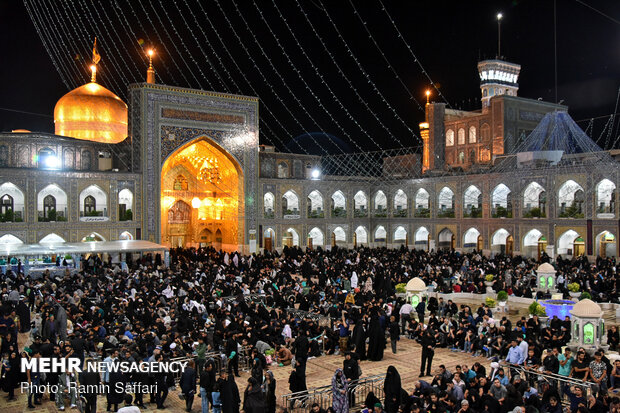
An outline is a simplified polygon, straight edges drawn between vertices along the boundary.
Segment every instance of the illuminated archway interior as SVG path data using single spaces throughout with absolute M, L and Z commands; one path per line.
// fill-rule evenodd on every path
M 243 243 L 243 174 L 237 162 L 218 146 L 204 137 L 176 150 L 163 164 L 161 178 L 161 209 L 162 243 L 171 247 L 212 246 L 219 250 L 234 251 Z

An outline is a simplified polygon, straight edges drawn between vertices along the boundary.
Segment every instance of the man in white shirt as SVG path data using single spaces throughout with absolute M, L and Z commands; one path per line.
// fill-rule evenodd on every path
M 116 412 L 119 413 L 141 413 L 140 408 L 136 406 L 132 405 L 133 398 L 131 394 L 126 394 L 125 397 L 125 406 L 121 408 Z
M 408 302 L 406 302 L 401 308 L 399 312 L 400 316 L 401 324 L 401 335 L 404 335 L 406 331 L 407 323 L 409 322 L 410 318 L 410 314 L 413 309 L 412 305 Z

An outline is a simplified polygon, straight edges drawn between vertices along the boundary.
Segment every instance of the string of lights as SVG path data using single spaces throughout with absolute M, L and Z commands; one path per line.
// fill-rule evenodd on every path
M 35 29 L 45 48 L 54 66 L 62 81 L 69 90 L 71 88 L 69 82 L 65 76 L 58 63 L 56 59 L 52 53 L 48 44 L 41 30 L 39 25 L 36 20 L 32 10 L 28 3 L 28 0 L 24 0 L 24 4 L 28 14 L 35 27 Z
M 67 2 L 73 9 L 72 15 L 67 14 L 69 22 L 76 21 L 79 28 L 82 33 L 82 41 L 79 40 L 75 42 L 83 44 L 83 54 L 85 62 L 89 60 L 92 50 L 89 50 L 89 45 L 93 44 L 94 38 L 93 33 L 88 33 L 85 28 L 82 31 L 82 27 L 86 27 L 82 22 L 82 18 L 89 19 L 84 12 L 78 10 L 74 2 Z M 112 69 L 117 73 L 123 73 L 122 69 L 116 60 L 106 59 L 106 67 L 110 69 L 98 73 L 99 81 L 106 84 L 112 85 L 119 91 L 125 92 L 123 84 L 118 82 L 118 77 L 112 74 Z M 98 47 L 107 57 L 108 53 L 105 44 L 102 48 L 102 43 L 100 39 L 98 42 Z M 84 71 L 88 70 L 87 66 L 82 63 L 81 66 Z M 99 37 L 101 40 L 101 33 L 95 32 L 94 35 Z M 89 20 L 92 28 L 94 26 L 92 20 Z M 63 10 L 70 12 L 69 8 Z M 126 86 L 128 83 L 124 83 Z
M 176 25 L 172 24 L 171 26 L 174 32 L 178 38 L 187 55 L 192 61 L 206 82 L 210 90 L 216 90 L 210 80 L 201 69 L 201 65 L 197 62 L 193 54 L 189 50 L 186 45 L 176 28 Z M 192 70 L 184 57 L 184 53 L 180 52 L 178 48 L 176 48 L 176 42 L 172 40 L 172 38 L 169 33 L 164 24 L 162 24 L 165 32 L 168 37 L 174 45 L 181 58 L 183 62 L 193 75 L 195 80 L 200 84 L 198 80 L 193 74 L 193 70 Z M 163 10 L 165 14 L 167 21 L 172 21 L 168 13 L 161 0 L 159 0 L 159 4 Z M 152 2 L 150 2 L 157 17 L 160 22 L 162 21 L 159 16 L 155 8 L 152 4 Z M 203 88 L 201 84 L 201 89 Z M 203 56 L 206 57 L 206 54 Z
M 615 124 L 616 116 L 618 112 L 618 108 L 620 100 L 620 86 L 618 89 L 615 105 L 614 110 L 611 116 L 611 126 L 608 134 L 608 138 L 611 136 L 615 128 Z
M 368 38 L 371 40 L 375 47 L 381 55 L 387 66 L 409 96 L 410 100 L 414 101 L 420 110 L 425 111 L 420 103 L 415 97 L 394 68 L 374 37 L 373 38 L 372 34 L 369 29 L 366 21 L 364 20 L 351 0 L 348 1 L 353 9 L 354 15 L 356 15 L 362 26 L 368 35 Z
M 396 119 L 403 124 L 403 125 L 411 134 L 413 136 L 420 139 L 403 119 L 398 114 L 391 104 L 387 100 L 378 88 L 360 62 L 349 46 L 347 41 L 345 40 L 337 26 L 329 14 L 322 2 L 318 0 L 321 7 L 337 34 L 338 38 L 342 41 L 346 48 L 350 57 L 353 59 L 360 71 L 364 76 L 373 90 L 384 104 L 388 107 Z M 301 5 L 299 0 L 295 0 L 301 10 L 306 15 L 305 11 Z M 399 139 L 397 143 L 402 146 L 402 144 Z
M 200 30 L 205 40 L 208 47 L 216 58 L 220 66 L 224 71 L 235 88 L 235 93 L 243 93 L 241 89 L 228 70 L 222 61 L 219 53 L 217 53 L 204 30 Z M 284 144 L 262 116 L 258 122 L 265 127 L 269 132 L 271 136 L 276 138 L 283 148 Z M 193 33 L 186 19 L 184 17 L 183 22 L 194 38 L 200 50 L 207 59 L 207 55 L 197 37 Z M 222 77 L 217 71 L 211 61 L 207 60 L 211 67 L 215 72 L 220 82 L 226 91 L 230 93 L 231 89 L 226 83 Z M 185 0 L 183 0 L 197 27 L 200 25 L 196 16 Z M 261 136 L 269 142 L 269 144 L 275 146 L 273 139 L 263 132 Z M 176 0 L 174 0 L 174 4 L 182 17 L 183 13 L 178 5 Z M 232 57 L 228 49 L 227 52 L 232 59 Z
M 324 49 L 330 57 L 330 58 L 352 90 L 355 90 L 355 93 L 358 94 L 360 100 L 365 103 L 365 101 L 358 93 L 356 89 L 341 69 L 339 65 L 333 55 L 327 47 L 326 43 L 325 43 L 307 14 L 298 1 L 297 3 L 306 21 L 317 38 L 322 45 Z M 402 142 L 391 134 L 392 138 L 403 148 Z M 367 77 L 368 82 L 370 83 L 370 79 Z M 369 106 L 367 110 L 370 110 Z
M 118 43 L 120 43 L 128 59 L 133 65 L 134 71 L 131 71 L 133 82 L 140 82 L 143 77 L 143 69 L 138 68 L 135 60 L 125 45 L 126 41 L 121 38 L 119 32 L 115 30 L 112 31 L 118 40 Z M 109 17 L 104 7 L 93 7 L 99 16 L 99 9 L 109 23 L 110 21 L 110 27 L 113 27 L 113 21 Z M 109 32 L 107 28 L 109 25 L 105 24 L 103 25 L 109 36 Z M 120 52 L 117 47 L 118 55 L 121 56 Z M 113 43 L 116 48 L 116 42 L 112 41 L 112 45 Z M 99 0 L 99 4 L 101 5 L 101 0 Z M 140 55 L 144 55 L 142 52 Z
M 50 46 L 49 50 L 50 49 L 55 55 L 58 60 L 59 64 L 63 71 L 64 75 L 68 80 L 71 89 L 76 87 L 75 78 L 75 71 L 73 76 L 72 74 L 71 68 L 66 65 L 61 58 L 62 54 L 59 50 L 59 46 L 57 46 L 55 41 L 52 38 L 51 30 L 48 30 L 46 25 L 44 22 L 40 12 L 38 10 L 37 4 L 35 4 L 35 0 L 33 0 L 33 11 L 36 18 L 41 28 L 44 35 L 47 39 Z
M 159 27 L 163 28 L 164 32 L 169 40 L 173 45 L 177 53 L 180 57 L 182 62 L 188 70 L 196 83 L 199 89 L 203 89 L 203 87 L 191 68 L 185 59 L 182 52 L 181 52 L 172 38 L 166 27 L 167 25 L 163 22 L 152 1 L 147 1 L 154 13 L 159 23 Z M 172 56 L 167 47 L 166 44 L 160 36 L 156 25 L 153 25 L 153 29 L 155 32 L 169 55 Z M 144 7 L 145 12 L 149 18 L 149 22 L 153 24 L 148 13 Z M 187 81 L 187 86 L 193 87 L 191 82 Z M 141 0 L 137 0 L 141 7 L 143 7 Z M 175 62 L 174 58 L 172 62 Z
M 390 21 L 392 26 L 395 30 L 398 36 L 397 36 L 404 44 L 411 55 L 414 61 L 418 65 L 420 70 L 424 74 L 431 85 L 435 90 L 440 98 L 445 102 L 448 108 L 451 107 L 449 102 L 441 92 L 426 70 L 424 68 L 421 62 L 417 57 L 413 51 L 409 43 L 405 39 L 389 12 L 381 0 L 378 1 L 381 7 Z
M 197 38 L 195 34 L 195 30 L 192 30 L 185 18 L 184 13 L 180 9 L 177 3 L 177 0 L 173 0 L 173 4 L 174 4 L 189 33 L 190 33 L 199 49 L 203 57 L 206 61 L 210 70 L 214 73 L 223 89 L 227 92 L 230 92 L 230 90 L 224 81 L 222 77 Z M 206 35 L 204 35 L 204 31 L 200 30 L 203 34 L 206 40 Z M 207 43 L 209 44 L 208 38 Z
M 144 10 L 145 14 L 159 41 L 158 43 L 164 48 L 166 54 L 171 57 L 172 62 L 183 78 L 187 86 L 192 85 L 187 78 L 184 73 L 180 68 L 175 59 L 173 59 L 171 54 L 156 28 L 147 10 L 145 9 L 140 0 L 138 1 L 142 10 Z M 131 6 L 131 2 L 127 2 L 136 20 L 140 20 L 139 16 L 135 12 Z
M 109 32 L 105 34 L 99 27 L 102 24 L 98 24 L 101 20 L 95 18 L 87 4 L 83 5 L 79 2 L 77 3 L 81 10 L 77 10 L 76 2 L 71 2 L 73 7 L 75 7 L 75 16 L 80 19 L 84 18 L 89 22 L 91 28 L 89 32 L 86 36 L 91 40 L 85 44 L 92 44 L 95 37 L 97 38 L 97 49 L 106 56 L 105 63 L 106 70 L 102 71 L 99 77 L 100 82 L 104 79 L 106 84 L 114 83 L 117 90 L 123 90 L 125 85 L 131 83 L 130 78 L 124 74 L 128 70 L 124 70 L 123 66 L 128 69 L 127 64 L 121 65 L 117 60 L 118 48 L 115 53 L 109 46 L 107 39 Z M 120 85 L 118 82 L 120 79 Z
M 352 122 L 370 139 L 373 144 L 379 148 L 382 148 L 380 146 L 372 137 L 359 123 L 351 114 L 336 95 L 312 60 L 308 55 L 292 29 L 282 14 L 275 1 L 272 1 L 273 5 L 298 47 L 301 52 L 313 69 L 323 85 L 324 85 L 341 108 Z M 258 7 L 255 1 L 253 0 L 254 5 L 263 20 L 271 32 L 272 36 L 276 37 L 271 28 L 266 21 L 261 10 Z M 379 123 L 388 133 L 392 134 L 390 130 L 383 124 L 374 112 L 370 110 L 371 113 Z M 358 98 L 358 99 L 363 100 L 355 88 L 351 87 L 351 88 Z M 355 142 L 356 147 L 361 150 L 361 147 Z M 351 82 L 347 80 L 349 85 L 351 86 Z M 366 102 L 363 102 L 368 109 Z
M 132 43 L 142 46 L 144 39 L 139 38 L 134 31 L 132 25 L 123 11 L 121 7 L 114 7 L 113 9 L 119 18 L 122 18 L 124 24 L 122 24 L 127 34 L 131 33 Z M 171 71 L 167 63 L 166 59 L 160 59 L 158 62 L 159 66 L 163 68 L 172 81 L 172 84 L 179 85 L 179 84 L 174 75 L 173 71 Z M 142 24 L 141 20 L 137 21 L 139 27 L 149 45 L 154 45 L 150 37 Z M 143 50 L 139 50 L 138 54 L 146 64 L 147 63 L 146 56 Z M 131 6 L 130 2 L 126 3 L 135 17 L 135 12 Z M 156 76 L 161 82 L 161 76 L 156 72 Z M 134 39 L 136 43 L 133 43 Z
M 118 56 L 120 60 L 121 53 L 114 41 L 110 41 L 111 37 L 106 24 L 94 24 L 93 29 L 98 39 L 98 45 L 100 45 L 102 51 L 104 51 L 106 56 L 110 56 L 106 60 L 110 61 L 122 79 L 124 86 L 134 82 L 135 82 L 135 76 L 131 76 L 131 70 L 123 70 L 120 63 L 116 61 Z M 97 19 L 92 13 L 87 0 L 82 7 L 87 11 L 87 16 L 95 22 L 99 22 L 102 21 L 95 6 L 95 12 L 97 12 Z M 103 26 L 105 33 L 101 31 L 100 26 Z M 128 65 L 124 61 L 125 68 L 129 69 Z M 115 50 L 113 51 L 109 44 L 112 44 Z M 129 72 L 126 77 L 125 72 Z M 82 6 L 81 2 L 79 6 Z
M 242 69 L 226 45 L 219 32 L 216 28 L 206 12 L 202 6 L 201 2 L 197 3 L 207 21 L 227 55 L 254 95 L 259 96 L 255 88 L 254 88 Z M 281 122 L 280 123 L 279 117 L 274 114 L 267 103 L 263 99 L 262 106 L 286 134 L 288 136 L 293 136 Z M 263 116 L 261 116 L 260 122 L 268 128 L 272 134 L 282 145 L 282 150 L 284 150 L 285 146 L 283 142 L 273 130 L 269 126 Z M 232 82 L 236 85 L 235 81 L 223 62 L 219 58 L 219 61 Z M 296 140 L 295 142 L 298 147 L 307 154 L 307 153 Z M 186 0 L 183 0 L 187 8 L 191 10 Z M 218 57 L 219 55 L 214 48 L 212 48 L 213 51 Z M 237 87 L 240 93 L 242 93 L 241 88 Z M 280 99 L 279 101 L 286 108 Z M 206 36 L 205 32 L 202 33 Z M 269 86 L 271 85 L 267 82 Z M 280 98 L 276 95 L 278 99 Z M 273 91 L 272 86 L 271 89 Z
M 238 43 L 242 48 L 252 63 L 253 66 L 270 89 L 279 102 L 305 133 L 312 137 L 308 131 L 292 112 L 289 107 L 283 102 L 278 93 L 274 89 L 272 84 L 268 80 L 252 56 L 239 35 L 234 28 L 228 17 L 217 0 L 215 0 L 231 31 L 237 40 Z M 289 87 L 285 84 L 289 93 L 290 93 L 297 102 L 300 102 Z M 312 138 L 312 139 L 320 150 L 324 153 L 328 152 Z M 310 116 L 302 105 L 300 104 L 303 110 Z M 201 8 L 204 14 L 204 9 Z
M 328 136 L 324 128 L 320 126 L 319 122 L 310 114 L 301 101 L 291 89 L 282 75 L 277 69 L 260 43 L 249 25 L 243 16 L 234 0 L 230 1 L 234 6 L 239 16 L 244 23 L 247 29 L 257 46 L 263 56 L 267 61 L 276 75 L 297 103 L 305 112 L 308 117 L 319 129 L 325 136 Z M 292 65 L 295 72 L 302 82 L 306 90 L 312 95 L 319 105 L 347 138 L 352 139 L 349 135 L 333 117 L 333 116 L 324 106 L 320 100 L 313 91 L 303 77 L 299 75 L 299 70 Z M 313 135 L 309 134 L 308 135 L 317 147 L 321 147 L 322 151 L 327 154 L 325 150 L 316 140 Z M 225 12 L 219 3 L 219 0 L 215 0 L 223 13 Z M 290 64 L 292 64 L 290 57 L 286 54 L 284 54 Z M 337 145 L 335 146 L 342 152 L 344 151 Z

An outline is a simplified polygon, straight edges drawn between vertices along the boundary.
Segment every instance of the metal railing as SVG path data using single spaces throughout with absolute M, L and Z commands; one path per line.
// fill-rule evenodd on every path
M 288 408 L 290 412 L 303 413 L 310 412 L 313 404 L 318 403 L 321 408 L 326 409 L 332 406 L 332 386 L 330 385 L 309 389 L 306 391 L 286 394 L 282 396 L 282 406 Z M 381 374 L 358 379 L 349 383 L 347 394 L 350 402 L 349 409 L 362 404 L 370 392 L 373 392 L 375 396 L 382 400 L 383 398 L 383 387 L 385 380 L 385 374 Z
M 558 389 L 561 399 L 562 404 L 569 405 L 570 401 L 564 389 L 567 385 L 569 387 L 576 386 L 582 388 L 583 396 L 587 399 L 591 395 L 596 388 L 596 383 L 590 382 L 575 378 L 565 376 L 554 373 L 546 373 L 535 370 L 527 369 L 522 366 L 504 365 L 505 370 L 508 368 L 516 371 L 521 375 L 522 379 L 526 381 L 539 392 L 538 394 L 542 395 L 544 391 L 543 386 L 545 384 Z
M 254 293 L 252 294 L 242 295 L 243 298 L 245 302 L 259 301 L 264 303 L 267 295 L 263 294 Z M 229 302 L 236 301 L 239 299 L 239 295 L 235 295 L 237 296 L 230 296 L 220 297 L 220 299 L 224 302 L 228 303 Z
M 307 318 L 315 322 L 322 327 L 327 327 L 331 328 L 333 324 L 333 319 L 329 316 L 323 315 L 318 313 L 310 312 L 293 308 L 286 308 L 285 311 L 290 315 L 303 319 Z

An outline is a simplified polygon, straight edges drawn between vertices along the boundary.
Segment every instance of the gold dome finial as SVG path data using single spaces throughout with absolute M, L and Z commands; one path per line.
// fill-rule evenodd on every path
M 151 48 L 147 52 L 147 54 L 149 58 L 149 66 L 147 70 L 147 83 L 152 84 L 156 83 L 155 82 L 155 72 L 152 63 L 153 55 L 155 54 L 155 50 Z
M 96 83 L 96 77 L 97 65 L 101 59 L 101 57 L 97 50 L 97 38 L 95 37 L 93 48 L 92 57 L 92 64 L 90 67 L 92 73 L 91 76 L 91 82 Z

